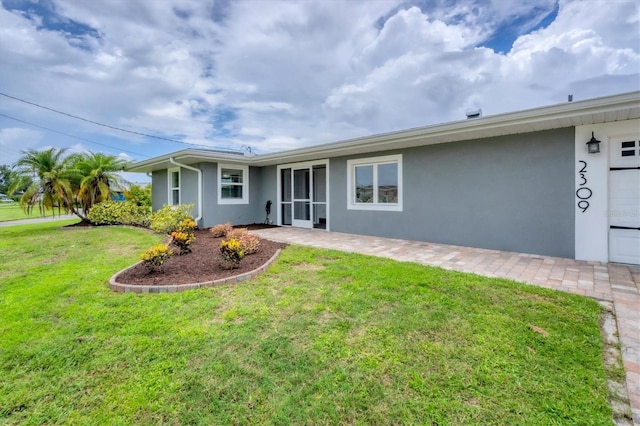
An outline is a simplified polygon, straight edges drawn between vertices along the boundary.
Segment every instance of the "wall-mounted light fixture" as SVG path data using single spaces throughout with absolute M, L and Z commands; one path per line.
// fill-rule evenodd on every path
M 600 143 L 602 142 L 594 138 L 594 132 L 592 132 L 592 136 L 591 138 L 586 144 L 588 148 L 588 153 L 591 154 L 599 153 L 600 151 Z

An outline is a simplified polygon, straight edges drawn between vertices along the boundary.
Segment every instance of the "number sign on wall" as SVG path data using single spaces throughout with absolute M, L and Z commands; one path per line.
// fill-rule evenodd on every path
M 593 194 L 591 189 L 587 186 L 588 182 L 587 175 L 587 162 L 579 159 L 579 163 L 583 166 L 578 172 L 579 181 L 578 184 L 578 189 L 576 190 L 577 204 L 578 207 L 583 213 L 586 212 L 590 205 L 588 200 L 592 197 Z

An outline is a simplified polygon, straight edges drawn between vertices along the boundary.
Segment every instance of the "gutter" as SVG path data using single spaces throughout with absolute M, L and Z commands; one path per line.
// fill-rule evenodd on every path
M 198 215 L 195 219 L 196 223 L 202 220 L 202 205 L 203 201 L 202 178 L 202 170 L 180 163 L 176 162 L 173 157 L 169 157 L 169 162 L 174 165 L 183 168 L 197 172 L 198 178 Z

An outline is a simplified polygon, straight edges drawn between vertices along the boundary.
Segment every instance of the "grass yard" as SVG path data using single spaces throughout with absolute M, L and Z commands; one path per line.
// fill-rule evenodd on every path
M 5 221 L 16 220 L 28 218 L 33 216 L 26 215 L 23 210 L 18 203 L 6 203 L 0 204 L 0 222 Z
M 111 293 L 105 284 L 113 273 L 137 260 L 137 254 L 160 238 L 137 229 L 113 228 L 59 230 L 60 223 L 0 228 L 0 424 L 409 424 L 470 425 L 483 424 L 520 425 L 611 424 L 599 326 L 599 307 L 593 300 L 509 282 L 372 257 L 294 246 L 288 247 L 267 274 L 241 285 L 173 294 L 140 295 Z
M 25 213 L 18 203 L 2 203 L 0 206 L 0 222 L 6 221 L 19 220 L 24 219 L 37 218 L 41 217 L 39 210 L 36 207 L 33 212 L 29 215 Z M 52 216 L 51 211 L 47 211 L 47 216 Z M 58 215 L 57 212 L 56 210 L 56 215 Z

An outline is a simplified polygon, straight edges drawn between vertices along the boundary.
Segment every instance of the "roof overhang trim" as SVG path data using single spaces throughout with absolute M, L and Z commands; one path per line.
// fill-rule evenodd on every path
M 640 91 L 618 95 L 562 104 L 522 111 L 483 117 L 352 139 L 264 155 L 244 156 L 197 149 L 188 149 L 157 157 L 133 164 L 126 170 L 134 172 L 150 172 L 167 168 L 171 157 L 185 164 L 193 164 L 201 162 L 220 162 L 259 166 L 265 166 L 305 161 L 316 159 L 360 154 L 419 146 L 501 136 L 506 135 L 634 119 L 640 118 Z

